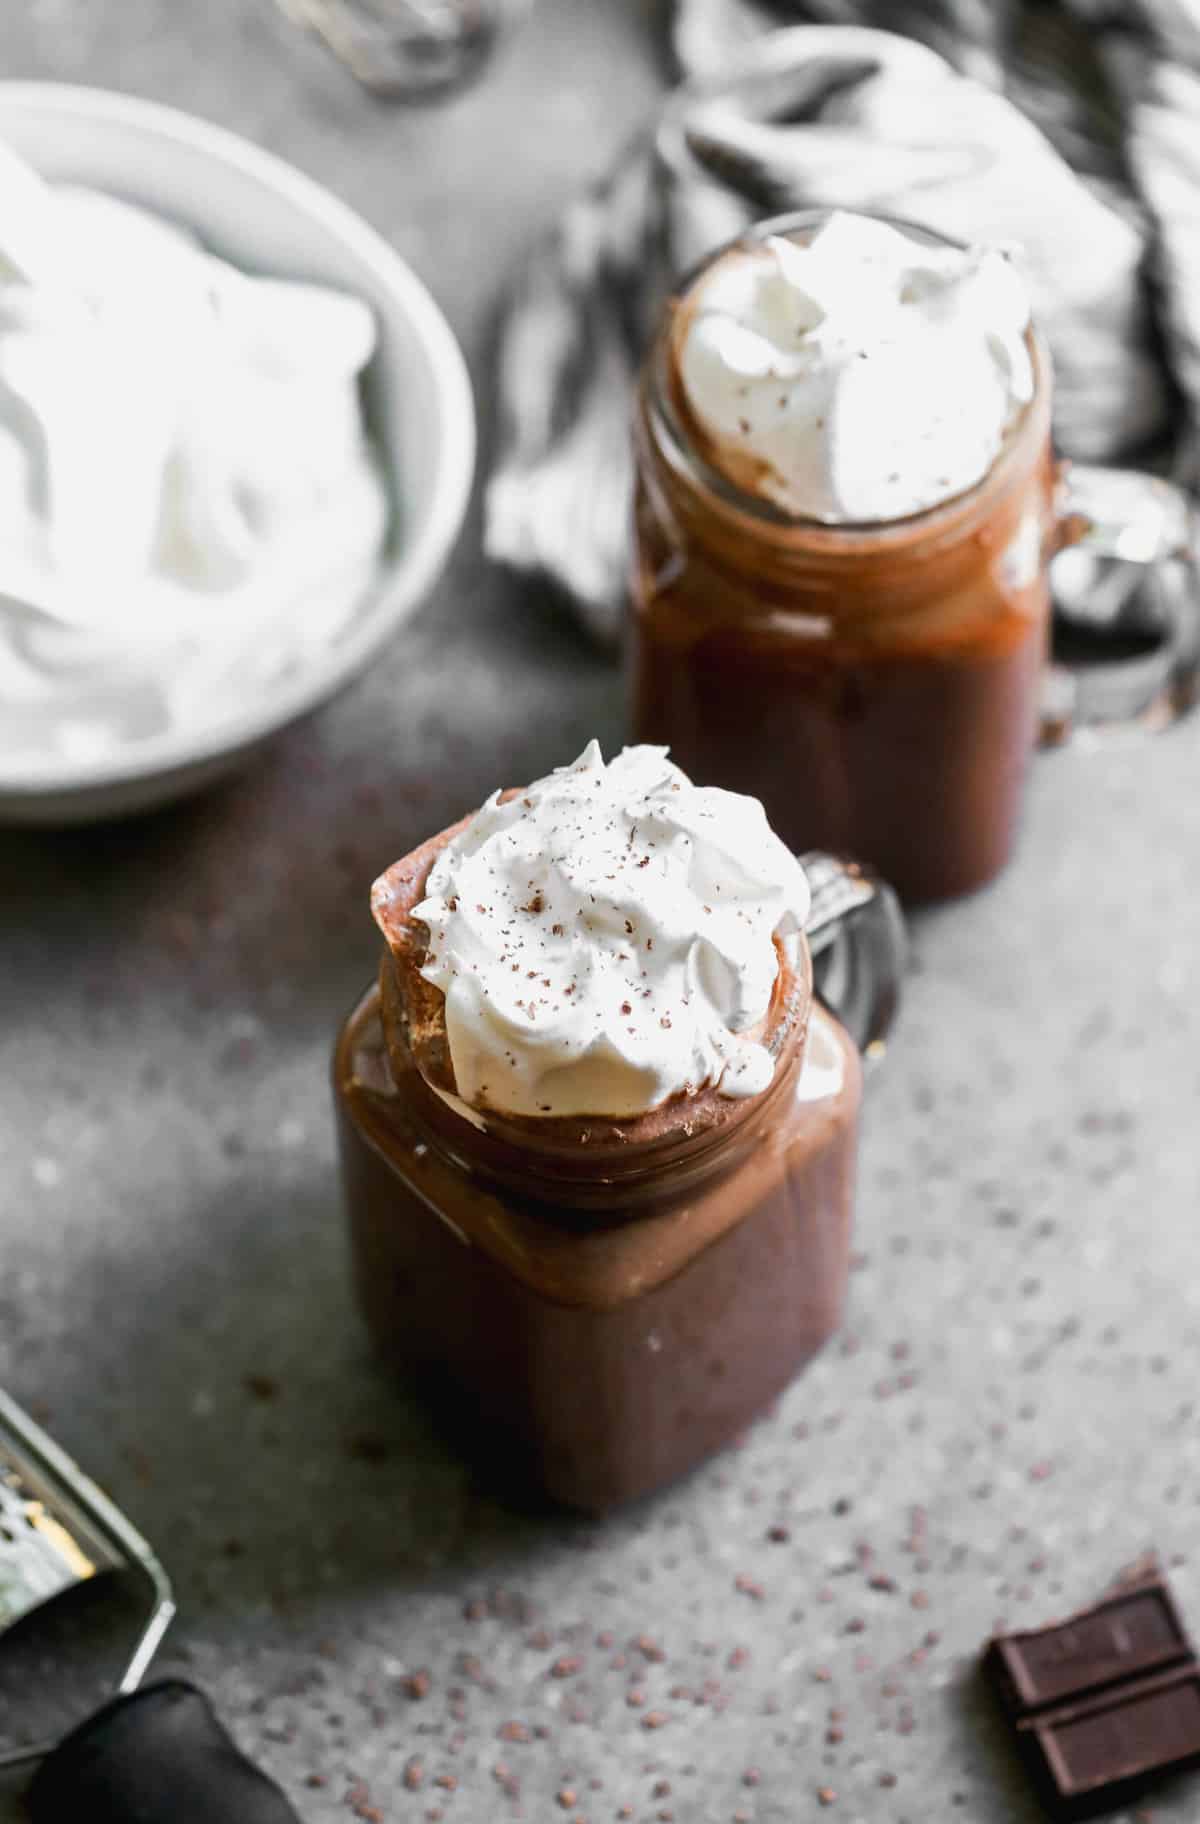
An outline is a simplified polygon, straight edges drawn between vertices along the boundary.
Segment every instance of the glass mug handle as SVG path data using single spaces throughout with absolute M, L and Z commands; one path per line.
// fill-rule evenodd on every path
M 799 856 L 810 886 L 811 904 L 805 931 L 813 959 L 814 992 L 847 1030 L 869 1066 L 881 1061 L 898 1006 L 907 953 L 905 922 L 893 888 L 862 866 L 817 850 Z
M 1054 611 L 1054 652 L 1045 680 L 1041 737 L 1044 745 L 1059 745 L 1081 729 L 1160 728 L 1190 708 L 1200 690 L 1200 527 L 1194 505 L 1178 486 L 1139 471 L 1063 462 L 1058 473 L 1057 544 L 1050 572 Z

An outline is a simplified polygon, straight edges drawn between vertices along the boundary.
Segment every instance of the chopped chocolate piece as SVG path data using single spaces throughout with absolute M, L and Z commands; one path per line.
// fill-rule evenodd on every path
M 1037 1715 L 1018 1725 L 1023 1753 L 1054 1817 L 1076 1819 L 1119 1808 L 1151 1781 L 1200 1765 L 1200 1667 L 1191 1662 L 1149 1678 L 1119 1684 L 1080 1703 Z
M 996 1637 L 988 1649 L 988 1672 L 1009 1709 L 1027 1711 L 1078 1698 L 1085 1693 L 1119 1681 L 1154 1672 L 1191 1657 L 1191 1647 L 1169 1591 L 1162 1580 L 1154 1577 L 1131 1589 L 1123 1590 L 1058 1624 L 1034 1631 Z
M 1052 1816 L 1075 1820 L 1120 1807 L 1149 1782 L 1200 1764 L 1200 1668 L 1166 1583 L 1153 1572 L 1121 1587 L 1090 1608 L 1045 1629 L 994 1638 L 984 1656 L 984 1668 L 1012 1724 L 1017 1746 Z

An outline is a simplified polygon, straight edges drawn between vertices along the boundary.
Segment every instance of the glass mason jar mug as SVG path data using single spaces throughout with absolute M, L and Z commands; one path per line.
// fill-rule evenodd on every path
M 1051 607 L 1047 565 L 1062 545 L 1086 538 L 1095 552 L 1151 564 L 1177 556 L 1186 544 L 1183 498 L 1164 484 L 1126 471 L 1058 470 L 1051 447 L 1051 379 L 1047 353 L 1033 330 L 1028 337 L 1036 387 L 987 474 L 970 489 L 924 511 L 891 521 L 833 524 L 796 517 L 726 478 L 707 461 L 677 378 L 670 312 L 643 370 L 635 416 L 635 543 L 631 589 L 631 652 L 634 739 L 669 744 L 674 761 L 697 776 L 761 799 L 774 828 L 795 849 L 814 847 L 860 856 L 912 901 L 937 899 L 977 888 L 1003 867 L 1012 847 L 1027 764 L 1043 722 Z M 821 224 L 825 212 L 807 212 L 764 223 L 713 255 L 705 267 L 769 236 L 805 237 Z M 1172 660 L 1195 667 L 1194 600 L 1172 646 Z M 934 233 L 894 223 L 919 239 L 952 246 Z
M 648 1492 L 685 1472 L 745 1427 L 837 1329 L 846 1288 L 861 1081 L 860 1053 L 877 1054 L 894 1009 L 902 961 L 902 931 L 893 895 L 856 869 L 817 855 L 805 858 L 813 891 L 810 941 L 775 1008 L 777 1065 L 768 1090 L 740 1102 L 709 1092 L 677 1099 L 667 1120 L 485 1118 L 455 1105 L 425 1078 L 409 1040 L 390 959 L 338 1035 L 333 1088 L 358 1297 L 378 1346 L 423 1383 L 471 1447 L 573 1506 L 595 1512 Z M 848 1027 L 814 995 L 814 982 L 837 999 Z

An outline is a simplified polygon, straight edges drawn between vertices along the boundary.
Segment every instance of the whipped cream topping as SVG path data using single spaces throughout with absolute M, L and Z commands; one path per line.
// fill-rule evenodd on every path
M 422 976 L 443 992 L 449 1048 L 459 1095 L 467 1104 L 522 1115 L 634 1116 L 713 1082 L 732 1098 L 758 1094 L 771 1083 L 775 1064 L 759 1038 L 780 967 L 776 941 L 793 962 L 810 904 L 801 865 L 770 828 L 758 800 L 714 788 L 695 787 L 658 747 L 628 747 L 607 766 L 595 741 L 577 760 L 503 803 L 496 793 L 437 857 L 415 914 L 431 934 Z
M 1011 261 L 996 248 L 958 249 L 927 244 L 874 219 L 838 212 L 831 215 L 807 244 L 779 237 L 729 251 L 703 273 L 686 299 L 675 355 L 688 405 L 714 448 L 713 461 L 739 483 L 794 515 L 832 522 L 889 521 L 923 510 L 966 490 L 985 475 L 999 452 L 1007 430 L 1034 393 L 1034 375 L 1025 336 L 1030 314 L 1026 288 Z
M 357 381 L 376 344 L 374 316 L 364 302 L 315 285 L 248 276 L 205 251 L 191 235 L 130 205 L 85 189 L 50 187 L 0 146 L 0 683 L 0 766 L 8 775 L 106 759 L 129 744 L 185 726 L 219 722 L 301 667 L 334 639 L 375 579 L 390 517 L 385 490 L 364 433 Z

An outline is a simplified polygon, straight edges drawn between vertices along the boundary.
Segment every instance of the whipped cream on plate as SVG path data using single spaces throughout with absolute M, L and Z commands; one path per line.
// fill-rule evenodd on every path
M 836 524 L 893 520 L 926 509 L 970 488 L 988 472 L 1008 430 L 1034 392 L 1034 374 L 1025 335 L 1031 318 L 1026 288 L 1014 264 L 998 249 L 931 245 L 871 218 L 835 211 L 806 243 L 777 236 L 729 250 L 701 275 L 685 300 L 674 352 L 688 406 L 712 446 L 715 465 L 790 514 Z
M 759 1039 L 779 970 L 778 942 L 793 962 L 810 905 L 803 868 L 769 826 L 759 801 L 720 789 L 696 787 L 656 746 L 628 747 L 607 765 L 594 741 L 577 760 L 502 803 L 497 792 L 437 857 L 414 917 L 426 923 L 431 937 L 421 975 L 443 992 L 450 1053 L 459 1096 L 467 1104 L 522 1115 L 634 1116 L 710 1083 L 732 1098 L 758 1094 L 773 1080 L 774 1060 Z
M 316 285 L 249 276 L 209 253 L 188 233 L 122 201 L 78 187 L 52 188 L 0 146 L 0 769 L 11 778 L 55 764 L 92 766 L 153 735 L 219 723 L 327 650 L 377 577 L 390 517 L 385 487 L 364 430 L 358 382 L 375 346 L 375 319 L 364 302 Z

